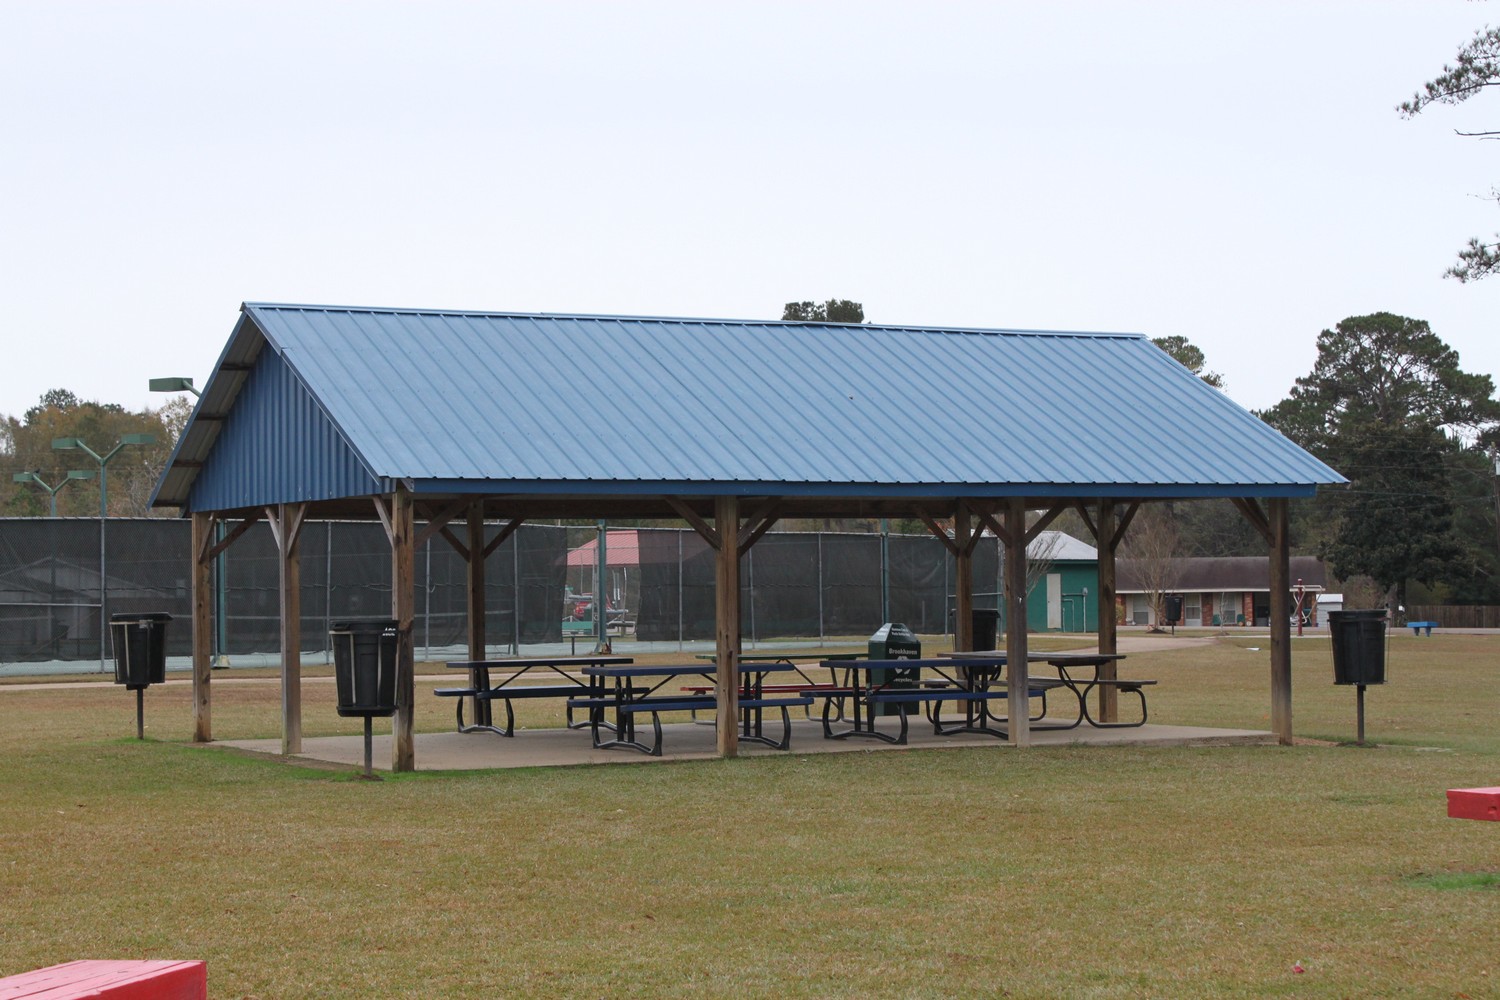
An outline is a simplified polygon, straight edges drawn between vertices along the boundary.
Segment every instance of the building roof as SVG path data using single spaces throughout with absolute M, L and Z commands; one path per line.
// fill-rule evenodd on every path
M 1270 591 L 1270 563 L 1264 556 L 1251 557 L 1201 557 L 1172 560 L 1172 570 L 1160 578 L 1169 591 L 1210 592 Z M 1326 570 L 1322 561 L 1312 556 L 1292 556 L 1289 561 L 1289 577 L 1294 583 L 1299 579 L 1309 588 L 1324 588 L 1327 582 Z M 1122 558 L 1116 562 L 1117 593 L 1145 592 L 1145 578 L 1149 573 L 1145 561 Z
M 639 565 L 639 543 L 637 531 L 633 530 L 607 530 L 605 555 L 608 567 L 633 567 Z M 567 551 L 566 565 L 570 568 L 587 567 L 592 568 L 598 565 L 598 538 L 592 538 L 577 547 Z
M 153 504 L 195 510 L 223 510 L 385 493 L 401 482 L 420 495 L 601 496 L 1086 497 L 1299 496 L 1343 478 L 1164 354 L 1141 335 L 832 324 L 327 307 L 249 303 L 243 313 L 158 486 Z M 1191 428 L 1194 438 L 1238 443 L 1215 451 L 1161 447 L 1165 427 Z
M 1027 547 L 1028 560 L 1048 560 L 1054 562 L 1074 561 L 1097 562 L 1099 553 L 1096 548 L 1064 532 L 1052 530 L 1043 530 Z

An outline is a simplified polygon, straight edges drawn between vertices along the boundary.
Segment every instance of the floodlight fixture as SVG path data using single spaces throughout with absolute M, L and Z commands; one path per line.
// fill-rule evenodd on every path
M 195 386 L 192 378 L 186 377 L 151 378 L 148 383 L 148 390 L 154 392 L 172 392 L 185 391 L 190 392 L 195 396 L 202 395 Z

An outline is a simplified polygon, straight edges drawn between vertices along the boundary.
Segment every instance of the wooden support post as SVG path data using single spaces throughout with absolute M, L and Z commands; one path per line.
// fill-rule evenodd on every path
M 485 570 L 486 552 L 484 534 L 484 509 L 482 501 L 475 501 L 469 505 L 467 512 L 466 577 L 468 660 L 479 661 L 486 659 L 487 644 L 486 623 L 486 577 Z M 490 703 L 482 701 L 477 695 L 471 700 L 471 718 L 482 723 Z M 470 671 L 471 688 L 488 687 L 488 670 L 480 668 Z
M 1292 706 L 1291 625 L 1286 604 L 1290 586 L 1289 551 L 1289 504 L 1287 498 L 1271 498 L 1267 510 L 1271 531 L 1269 586 L 1270 594 L 1271 696 L 1271 728 L 1282 746 L 1292 745 Z
M 487 644 L 485 613 L 486 609 L 485 592 L 486 585 L 483 504 L 475 501 L 467 510 L 467 631 L 468 659 L 481 660 L 485 659 Z
M 738 731 L 739 656 L 741 649 L 739 553 L 737 542 L 739 523 L 739 498 L 728 496 L 715 498 L 715 531 L 720 541 L 716 554 L 716 646 L 717 752 L 720 757 L 737 757 Z
M 1098 557 L 1098 651 L 1102 654 L 1115 654 L 1118 650 L 1118 640 L 1116 610 L 1116 512 L 1114 499 L 1100 499 L 1096 537 Z M 1114 685 L 1102 685 L 1098 690 L 1100 722 L 1114 722 L 1118 720 L 1118 691 Z M 1097 668 L 1100 679 L 1114 680 L 1117 676 L 1117 664 L 1112 661 Z
M 281 754 L 298 754 L 302 752 L 301 671 L 300 536 L 306 505 L 295 503 L 279 505 L 266 511 L 278 547 L 279 559 L 282 724 Z
M 1026 507 L 1024 498 L 1015 497 L 1007 501 L 1004 571 L 1006 611 L 1006 641 L 1008 700 L 1008 730 L 1011 743 L 1019 749 L 1030 746 L 1029 707 L 1029 667 L 1027 657 L 1026 554 Z
M 414 771 L 414 623 L 415 539 L 414 506 L 411 494 L 405 487 L 398 487 L 391 496 L 390 513 L 390 530 L 392 546 L 392 576 L 391 617 L 397 621 L 396 671 L 395 676 L 396 711 L 392 721 L 392 771 L 398 772 Z
M 191 548 L 193 561 L 191 575 L 192 609 L 193 714 L 194 742 L 212 741 L 210 682 L 212 670 L 213 606 L 212 572 L 213 558 L 207 554 L 213 533 L 214 514 L 196 511 L 192 516 Z
M 973 584 L 971 536 L 973 528 L 968 505 L 962 502 L 956 506 L 954 518 L 955 566 L 954 651 L 969 651 L 973 649 Z

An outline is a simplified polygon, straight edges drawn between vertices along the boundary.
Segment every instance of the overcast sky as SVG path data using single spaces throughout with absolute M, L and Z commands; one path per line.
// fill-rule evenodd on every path
M 1468 238 L 1500 231 L 1500 209 L 1482 198 L 1500 178 L 1500 144 L 1460 138 L 1453 131 L 1500 127 L 1500 94 L 1404 120 L 1394 111 L 1500 8 L 1459 0 L 906 3 L 281 3 L 5 2 L 0 4 L 0 281 L 5 308 L 0 413 L 19 415 L 50 387 L 137 409 L 166 401 L 145 391 L 150 376 L 207 378 L 244 301 L 776 319 L 788 299 L 856 298 L 873 322 L 1181 334 L 1200 346 L 1236 401 L 1253 409 L 1275 404 L 1313 364 L 1317 332 L 1348 316 L 1386 310 L 1426 320 L 1474 372 L 1500 373 L 1500 278 L 1466 286 L 1440 276 Z

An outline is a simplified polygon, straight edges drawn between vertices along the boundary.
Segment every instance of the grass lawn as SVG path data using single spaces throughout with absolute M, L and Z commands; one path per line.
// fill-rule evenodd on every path
M 148 741 L 134 741 L 133 698 L 114 686 L 0 689 L 0 976 L 85 956 L 207 959 L 212 998 L 399 997 L 948 997 L 1466 997 L 1500 996 L 1500 824 L 1446 819 L 1445 788 L 1500 785 L 1500 637 L 1391 635 L 1390 684 L 1369 689 L 1367 728 L 1378 749 L 1335 745 L 1354 736 L 1354 689 L 1334 687 L 1327 638 L 1294 639 L 1295 747 L 971 749 L 767 757 L 724 761 L 409 775 L 377 782 L 190 745 L 190 689 L 176 685 L 147 692 Z M 1213 646 L 1130 656 L 1123 674 L 1160 680 L 1150 695 L 1154 723 L 1267 728 L 1270 672 L 1264 638 L 1234 637 Z M 221 738 L 277 735 L 280 697 L 274 684 L 215 684 L 215 734 Z M 360 722 L 336 718 L 331 684 L 306 685 L 305 733 L 358 732 Z M 419 697 L 418 730 L 451 727 L 451 702 Z M 519 723 L 549 725 L 551 706 L 525 704 Z

